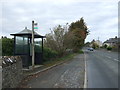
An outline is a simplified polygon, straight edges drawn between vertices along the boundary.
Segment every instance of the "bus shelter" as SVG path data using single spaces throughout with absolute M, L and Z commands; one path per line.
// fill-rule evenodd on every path
M 28 67 L 32 65 L 32 30 L 27 29 L 27 27 L 25 27 L 25 29 L 18 33 L 13 34 L 9 34 L 13 36 L 14 36 L 14 55 L 18 55 L 22 57 L 23 68 L 24 67 Z M 34 58 L 35 65 L 39 65 L 43 63 L 43 38 L 45 38 L 45 36 L 42 36 L 37 33 L 34 31 L 34 43 L 35 47 L 34 45 L 35 49 L 34 47 L 35 51 L 35 60 Z

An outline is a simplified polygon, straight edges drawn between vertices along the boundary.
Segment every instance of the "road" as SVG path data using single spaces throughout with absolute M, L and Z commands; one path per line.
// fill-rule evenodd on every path
M 87 80 L 88 78 L 87 88 L 118 88 L 118 61 L 119 63 L 118 58 L 118 54 L 117 52 L 113 52 L 104 50 L 99 50 L 89 51 L 86 49 L 84 49 L 85 53 L 86 62 L 87 72 Z
M 84 80 L 84 75 L 85 65 L 84 58 L 84 54 L 80 54 L 76 56 L 73 59 L 73 60 L 68 61 L 63 64 L 60 65 L 46 71 L 39 74 L 34 77 L 36 78 L 33 78 L 28 81 L 27 82 L 26 86 L 29 88 L 83 88 Z

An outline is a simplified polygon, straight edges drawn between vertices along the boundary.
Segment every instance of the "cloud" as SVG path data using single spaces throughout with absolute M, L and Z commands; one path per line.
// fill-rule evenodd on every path
M 34 21 L 38 23 L 39 29 L 40 30 L 36 31 L 42 35 L 44 35 L 50 32 L 50 30 L 48 29 L 52 28 L 57 25 L 60 24 L 64 25 L 64 24 L 73 22 L 80 19 L 82 17 L 84 17 L 86 24 L 89 26 L 90 34 L 87 38 L 86 41 L 90 41 L 95 38 L 101 37 L 102 42 L 103 41 L 107 39 L 116 35 L 118 30 L 117 29 L 118 23 L 117 19 L 118 15 L 117 10 L 118 12 L 118 6 L 117 8 L 118 3 L 116 2 L 104 2 L 102 1 L 96 2 L 93 0 L 93 2 L 89 1 L 83 2 L 80 0 L 37 0 L 17 0 L 15 1 L 13 0 L 10 2 L 6 0 L 7 1 L 2 1 L 2 21 L 3 27 L 2 25 L 3 30 L 2 34 L 5 35 L 9 36 L 10 33 L 15 33 L 20 31 L 24 29 L 25 25 L 26 26 L 30 29 L 31 29 L 31 23 L 33 19 Z

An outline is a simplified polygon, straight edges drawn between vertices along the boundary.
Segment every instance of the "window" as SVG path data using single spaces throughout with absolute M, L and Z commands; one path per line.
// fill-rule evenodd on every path
M 15 53 L 18 54 L 27 54 L 28 52 L 28 39 L 29 38 L 25 37 L 16 36 L 16 42 Z

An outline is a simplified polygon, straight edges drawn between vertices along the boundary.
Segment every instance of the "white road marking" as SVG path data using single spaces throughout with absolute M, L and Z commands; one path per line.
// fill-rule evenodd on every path
M 113 60 L 119 62 L 120 62 L 119 60 L 115 59 Z
M 106 56 L 109 58 L 112 58 L 108 56 Z
M 84 84 L 84 88 L 87 88 L 87 80 L 88 82 L 87 75 L 87 65 L 86 58 L 86 54 L 84 54 L 85 58 L 85 71 Z
M 120 62 L 118 59 L 112 59 L 115 61 Z M 106 56 L 106 57 L 111 59 L 111 57 L 110 56 Z

